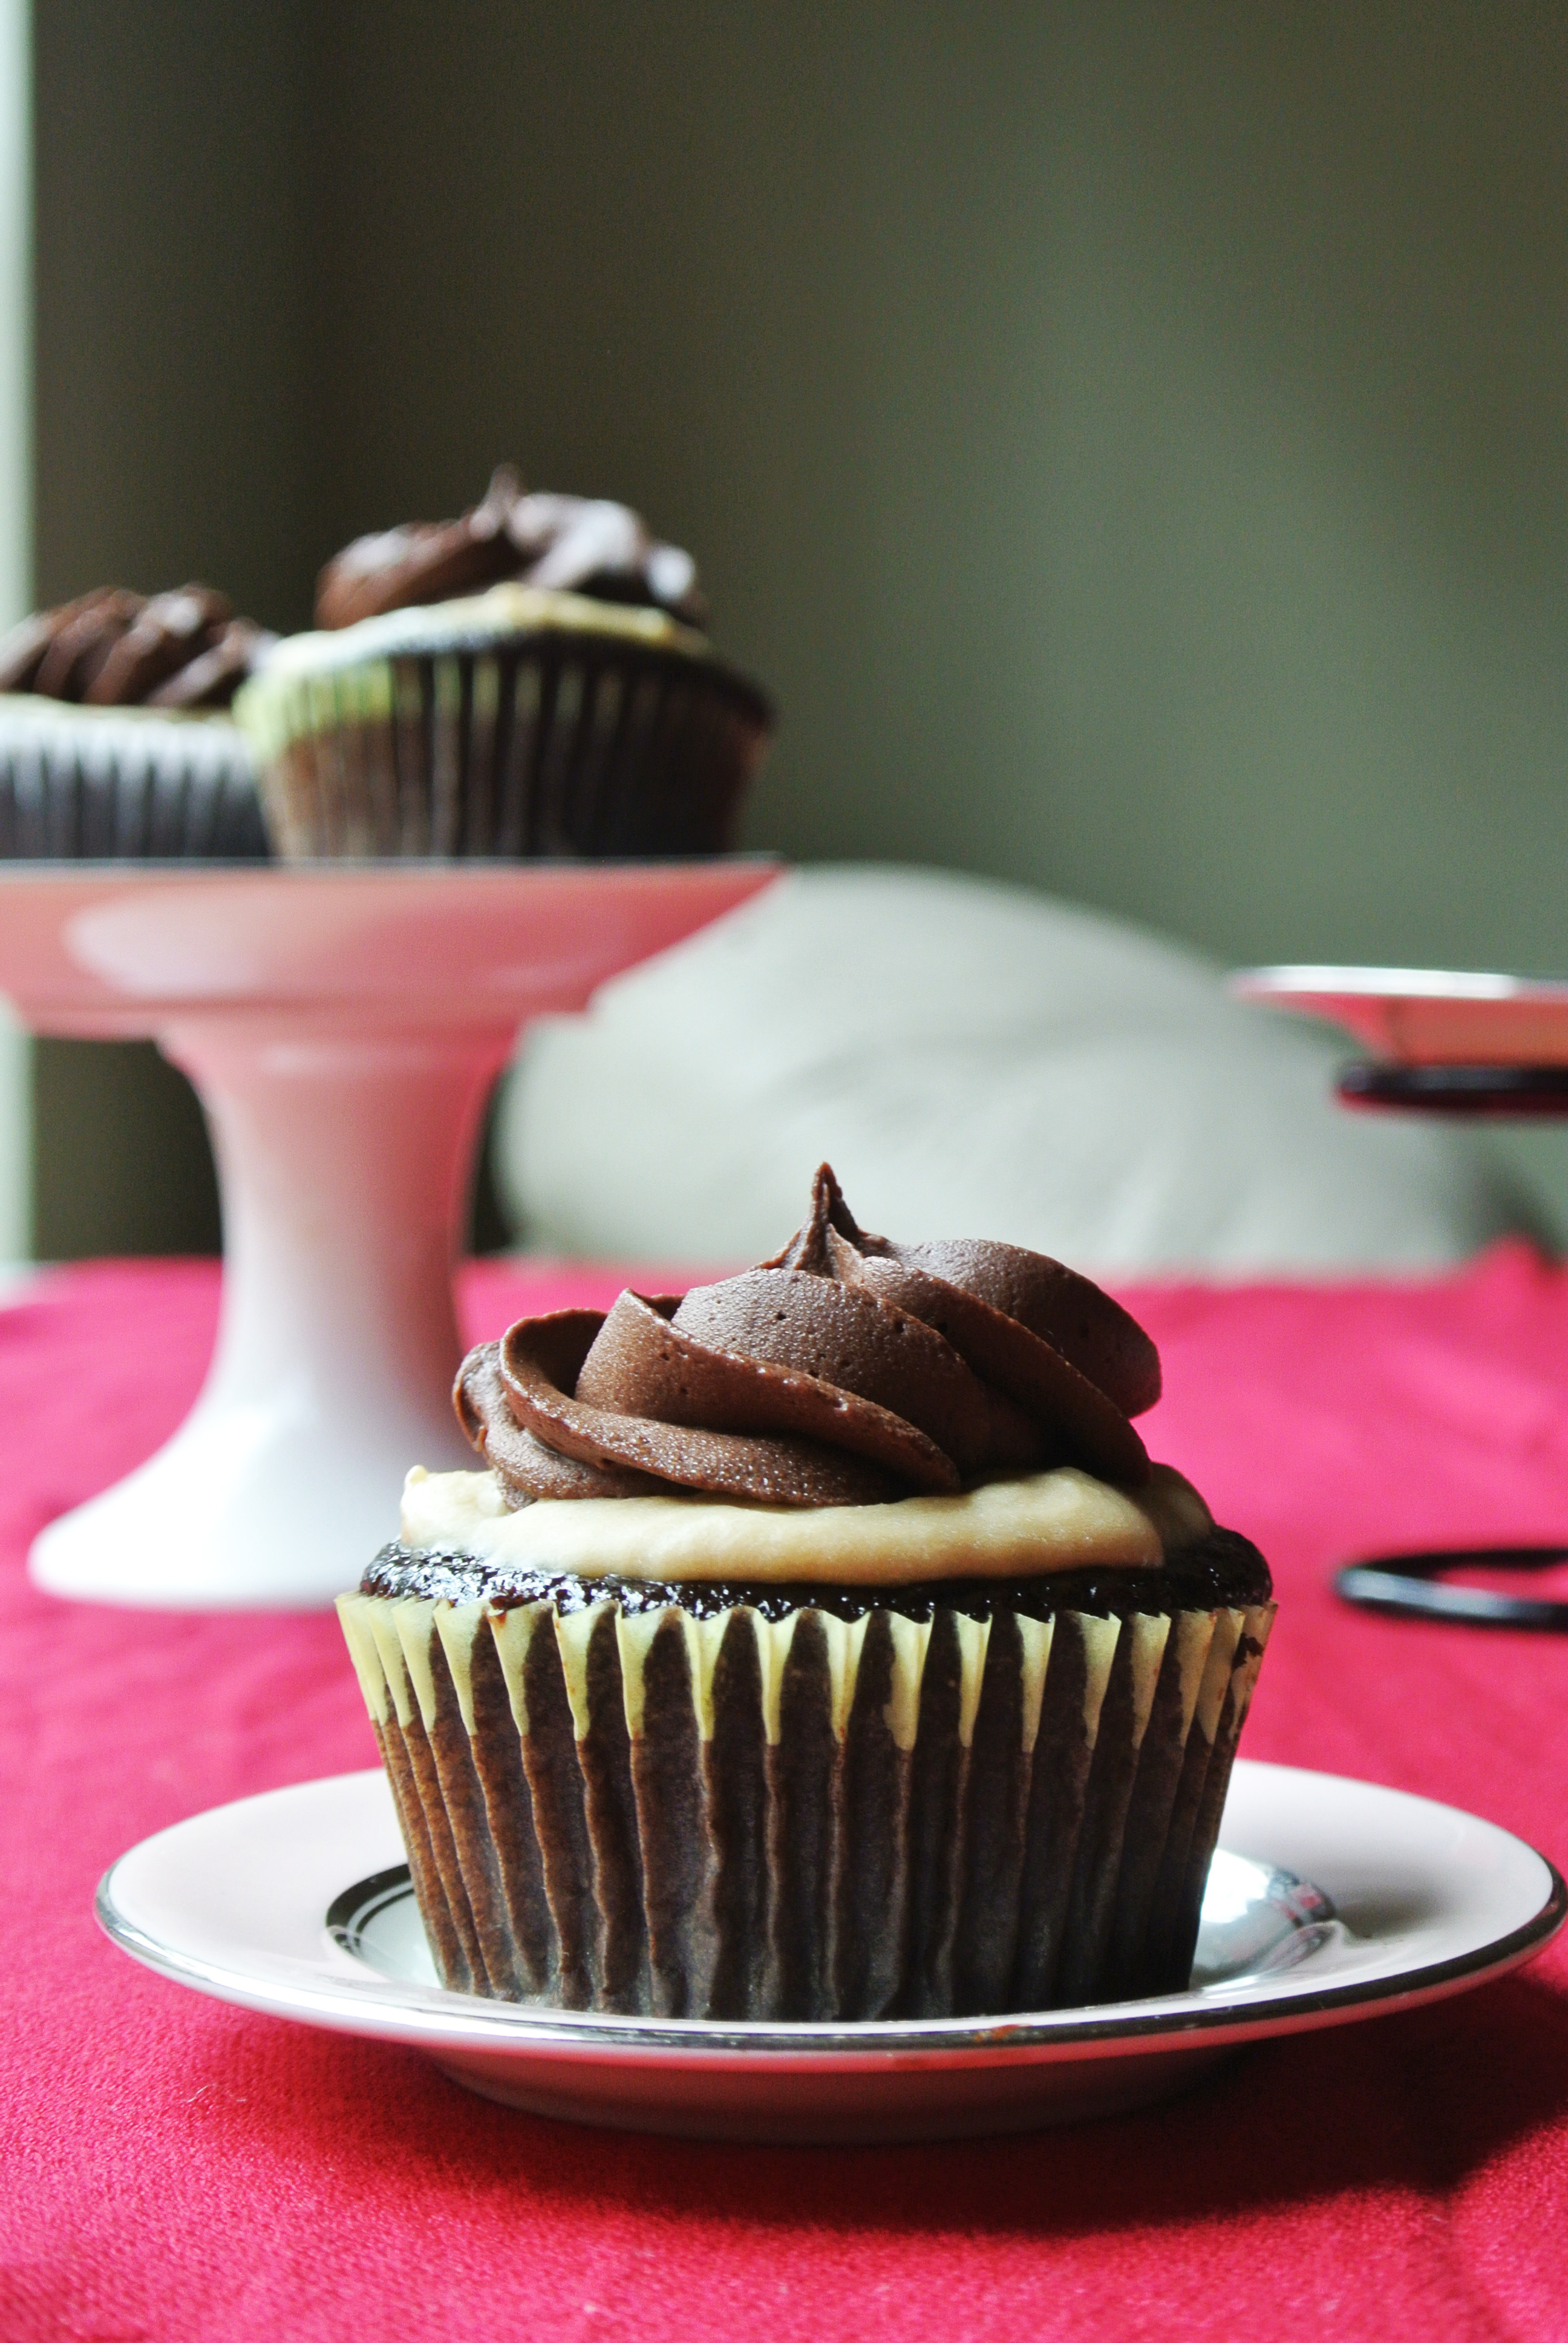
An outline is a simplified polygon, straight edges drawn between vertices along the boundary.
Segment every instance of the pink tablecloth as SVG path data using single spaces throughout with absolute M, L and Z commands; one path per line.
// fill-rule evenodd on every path
M 196 1997 L 139 1969 L 100 1937 L 90 1916 L 95 1880 L 122 1848 L 183 1815 L 247 1792 L 374 1762 L 367 1725 L 329 1617 L 178 1618 L 66 1605 L 32 1593 L 22 1571 L 27 1541 L 51 1515 L 117 1477 L 172 1428 L 196 1390 L 213 1329 L 216 1274 L 208 1265 L 106 1265 L 65 1272 L 0 1318 L 0 1554 L 7 1603 L 0 1641 L 5 2050 L 0 2328 L 5 2343 L 219 2343 L 255 2338 L 1559 2338 L 1568 2328 L 1568 1952 L 1555 1947 L 1529 1973 L 1430 2010 L 1261 2048 L 1191 2097 L 1144 2116 L 991 2144 L 900 2150 L 735 2150 L 558 2127 L 471 2099 L 411 2054 L 296 2028 Z M 1284 1604 L 1247 1739 L 1251 1754 L 1366 1775 L 1473 1807 L 1568 1862 L 1568 1641 L 1381 1621 L 1335 1605 L 1324 1574 L 1347 1550 L 1475 1537 L 1540 1540 L 1568 1531 L 1568 1278 L 1508 1249 L 1462 1276 L 1420 1285 L 1168 1291 L 1131 1297 L 1163 1348 L 1169 1396 L 1152 1423 L 1155 1443 L 1271 1555 Z M 477 1268 L 465 1286 L 471 1333 L 493 1332 L 527 1302 L 607 1297 L 617 1281 Z

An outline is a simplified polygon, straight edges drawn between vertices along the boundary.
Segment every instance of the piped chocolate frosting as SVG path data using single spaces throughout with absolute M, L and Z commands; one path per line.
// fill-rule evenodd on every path
M 454 521 L 407 524 L 357 538 L 325 566 L 317 581 L 316 613 L 318 628 L 336 630 L 397 608 L 423 606 L 479 592 L 507 579 L 597 599 L 659 608 L 691 624 L 701 624 L 707 613 L 691 557 L 682 549 L 653 539 L 639 515 L 615 502 L 526 490 L 514 467 L 498 467 L 481 502 Z
M 171 709 L 205 710 L 227 708 L 261 652 L 275 639 L 249 620 L 236 616 L 226 596 L 195 583 L 148 598 L 123 588 L 102 588 L 22 620 L 0 639 L 0 692 L 26 693 L 98 707 L 146 706 Z
M 459 1421 L 516 1506 L 539 1500 L 694 1493 L 791 1507 L 856 1505 L 956 1491 L 1000 1476 L 1073 1463 L 1107 1481 L 1134 1487 L 1148 1480 L 1148 1455 L 1130 1420 L 1160 1396 L 1159 1354 L 1142 1329 L 1095 1284 L 1047 1257 L 1006 1244 L 967 1241 L 904 1245 L 859 1229 L 828 1165 L 816 1173 L 809 1218 L 779 1254 L 741 1275 L 674 1297 L 623 1292 L 608 1313 L 577 1310 L 522 1321 L 466 1359 L 454 1393 Z

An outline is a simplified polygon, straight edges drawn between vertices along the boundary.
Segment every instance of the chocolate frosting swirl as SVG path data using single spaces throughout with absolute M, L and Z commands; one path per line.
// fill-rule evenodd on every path
M 810 1217 L 781 1253 L 749 1272 L 678 1297 L 623 1292 L 608 1313 L 577 1309 L 520 1322 L 466 1359 L 454 1393 L 459 1421 L 515 1505 L 544 1498 L 614 1497 L 692 1492 L 803 1508 L 877 1503 L 920 1493 L 950 1493 L 996 1476 L 1072 1463 L 1108 1481 L 1136 1485 L 1149 1476 L 1148 1455 L 1130 1420 L 1160 1396 L 1159 1354 L 1142 1329 L 1097 1286 L 1047 1257 L 1001 1243 L 960 1241 L 906 1246 L 859 1229 L 827 1165 L 815 1175 Z
M 318 628 L 335 630 L 397 608 L 424 605 L 477 592 L 507 579 L 599 599 L 661 608 L 694 625 L 707 616 L 691 557 L 682 549 L 653 540 L 640 517 L 619 503 L 554 494 L 526 493 L 516 468 L 503 465 L 494 473 L 484 500 L 455 521 L 409 524 L 358 538 L 327 563 L 318 578 L 315 610 Z
M 189 584 L 149 598 L 124 588 L 104 588 L 24 619 L 0 639 L 0 692 L 26 692 L 98 707 L 136 705 L 196 710 L 227 708 L 260 652 L 275 639 L 246 619 L 236 617 L 227 598 L 200 584 Z

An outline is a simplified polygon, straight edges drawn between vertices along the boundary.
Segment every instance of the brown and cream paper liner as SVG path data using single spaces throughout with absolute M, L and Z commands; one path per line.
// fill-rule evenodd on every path
M 600 635 L 552 631 L 509 643 L 378 658 L 316 673 L 269 677 L 252 704 L 261 709 L 263 794 L 275 846 L 285 859 L 332 857 L 531 858 L 708 854 L 731 846 L 740 797 L 767 745 L 771 721 L 759 695 L 718 664 Z
M 830 2019 L 1003 2014 L 1183 1989 L 1232 1762 L 1274 1606 L 1107 1617 L 1068 1611 L 1044 1622 L 1006 1610 L 985 1621 L 940 1607 L 928 1624 L 880 1608 L 852 1623 L 809 1608 L 770 1623 L 745 1606 L 702 1620 L 676 1606 L 629 1615 L 608 1599 L 563 1615 L 548 1602 L 509 1608 L 352 1594 L 338 1608 L 392 1784 L 417 1899 L 439 1972 L 452 1989 L 608 2012 L 720 2018 Z
M 82 708 L 20 694 L 0 696 L 0 859 L 207 859 L 245 861 L 266 860 L 267 847 L 249 750 L 238 729 L 223 716 L 183 716 L 140 709 Z

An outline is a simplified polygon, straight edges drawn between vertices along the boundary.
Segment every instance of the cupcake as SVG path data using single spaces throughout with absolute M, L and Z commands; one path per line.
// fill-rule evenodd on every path
M 9 858 L 265 860 L 267 853 L 249 750 L 227 715 L 236 691 L 271 638 L 234 612 L 225 597 L 195 583 L 149 598 L 108 588 L 27 618 L 0 639 L 0 855 Z
M 1151 1463 L 1131 1419 L 1159 1396 L 1158 1354 L 1139 1326 L 1096 1286 L 1047 1258 L 997 1242 L 896 1243 L 859 1230 L 823 1166 L 807 1222 L 783 1252 L 751 1272 L 678 1297 L 622 1293 L 611 1310 L 527 1318 L 464 1362 L 456 1403 L 485 1471 L 408 1476 L 400 1534 L 338 1606 L 395 1797 L 419 1908 L 440 1975 L 451 1989 L 576 2009 L 720 2019 L 832 2020 L 1009 2014 L 1183 1989 L 1231 1765 L 1273 1614 L 1267 1564 L 1172 1469 Z
M 615 503 L 524 492 L 515 472 L 502 467 L 481 504 L 454 522 L 410 525 L 357 540 L 327 564 L 317 583 L 317 631 L 280 643 L 243 694 L 236 712 L 256 749 L 269 830 L 283 857 L 608 858 L 709 854 L 731 846 L 741 795 L 771 736 L 772 710 L 758 688 L 716 659 L 699 626 L 705 608 L 689 555 L 652 539 L 638 517 Z

